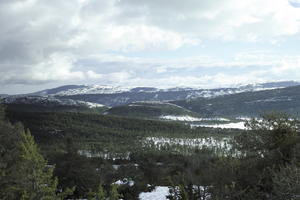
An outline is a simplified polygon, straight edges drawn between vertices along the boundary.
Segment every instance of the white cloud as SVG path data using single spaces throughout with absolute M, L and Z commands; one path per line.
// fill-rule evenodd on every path
M 216 84 L 226 81 L 227 76 L 220 74 L 214 76 L 202 74 L 184 75 L 182 80 L 179 71 L 183 69 L 195 70 L 204 68 L 221 67 L 231 68 L 236 67 L 262 66 L 264 70 L 257 70 L 262 74 L 254 80 L 262 80 L 267 73 L 277 76 L 290 74 L 299 68 L 299 57 L 295 57 L 260 54 L 239 54 L 229 61 L 212 56 L 200 56 L 162 60 L 158 59 L 145 59 L 120 56 L 120 53 L 163 50 L 174 51 L 186 46 L 198 45 L 205 40 L 222 40 L 250 42 L 277 42 L 283 40 L 287 37 L 299 34 L 300 20 L 300 14 L 299 9 L 296 5 L 299 1 L 277 0 L 229 0 L 225 1 L 213 0 L 171 0 L 109 0 L 105 1 L 89 0 L 64 1 L 58 0 L 1 0 L 0 5 L 0 66 L 1 84 L 38 84 L 59 81 L 86 80 L 98 80 L 102 82 L 121 84 L 141 84 L 146 83 L 153 84 L 152 79 L 156 78 L 163 83 L 167 82 L 166 73 L 170 73 L 177 84 L 184 84 L 188 77 L 190 84 L 205 84 L 198 79 L 210 82 L 216 80 Z M 98 67 L 92 67 L 81 60 L 94 58 L 97 62 Z M 255 81 L 246 77 L 242 79 L 237 77 L 233 81 Z M 270 65 L 270 71 L 264 68 Z M 159 78 L 152 77 L 159 73 Z M 81 62 L 80 68 L 75 64 Z M 298 77 L 293 73 L 291 77 Z
M 121 7 L 121 12 L 125 19 L 121 18 L 122 22 L 134 21 L 136 23 L 140 23 L 140 17 L 143 17 L 142 23 L 158 26 L 163 29 L 173 30 L 173 31 L 192 35 L 201 38 L 218 38 L 228 40 L 256 40 L 296 34 L 299 32 L 299 25 L 300 13 L 298 9 L 290 5 L 289 1 L 285 0 L 249 0 L 245 1 L 235 0 L 220 1 L 214 0 L 202 0 L 204 1 L 192 0 L 185 1 L 177 0 L 173 0 L 171 4 L 169 0 L 154 0 L 150 1 L 144 0 L 122 0 L 118 6 Z M 140 13 L 146 13 L 144 16 Z M 131 17 L 126 18 L 127 15 Z

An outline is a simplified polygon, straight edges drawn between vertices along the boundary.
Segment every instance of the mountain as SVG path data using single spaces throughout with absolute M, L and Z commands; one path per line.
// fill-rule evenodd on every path
M 130 91 L 130 88 L 128 88 L 117 86 L 109 86 L 89 85 L 64 85 L 66 86 L 61 86 L 56 88 L 44 90 L 38 92 L 32 93 L 35 95 L 56 95 L 65 96 L 74 95 L 93 94 L 110 94 L 126 92 Z
M 177 105 L 165 102 L 138 102 L 134 103 L 130 103 L 132 104 L 118 106 L 108 109 L 105 113 L 105 114 L 110 115 L 126 117 L 135 118 L 156 119 L 166 119 L 172 117 L 179 117 L 183 118 L 184 116 L 187 120 L 190 119 L 196 119 L 199 115 Z
M 300 111 L 300 85 L 291 87 L 269 90 L 258 91 L 252 92 L 246 92 L 235 94 L 229 95 L 219 96 L 212 98 L 200 98 L 188 100 L 173 101 L 173 103 L 200 114 L 203 116 L 221 116 L 225 117 L 254 116 L 258 116 L 261 114 L 272 111 L 279 111 L 291 113 L 299 115 Z
M 2 102 L 7 105 L 10 109 L 26 111 L 34 112 L 35 111 L 60 111 L 93 112 L 102 112 L 107 109 L 107 107 L 101 104 L 91 103 L 92 102 L 77 101 L 70 99 L 58 99 L 54 97 L 48 96 L 43 97 L 41 96 L 10 96 L 2 99 Z
M 298 92 L 296 88 L 300 87 L 300 83 L 291 81 L 279 82 L 257 84 L 241 85 L 235 88 L 227 88 L 205 89 L 182 87 L 164 89 L 160 89 L 152 87 L 138 87 L 132 88 L 109 86 L 99 86 L 95 85 L 91 86 L 83 85 L 67 85 L 56 88 L 41 91 L 26 95 L 4 96 L 1 98 L 4 103 L 16 109 L 42 111 L 59 111 L 102 112 L 106 111 L 107 114 L 128 117 L 137 117 L 155 119 L 161 118 L 165 116 L 176 118 L 195 117 L 199 115 L 203 117 L 217 117 L 256 116 L 266 111 L 273 110 L 280 110 L 295 113 L 299 111 L 297 99 Z M 108 107 L 114 107 L 109 109 Z
M 283 81 L 279 82 L 271 82 L 256 84 L 251 84 L 243 85 L 238 88 L 243 89 L 247 89 L 256 88 L 257 90 L 262 89 L 262 90 L 269 89 L 282 88 L 295 86 L 300 85 L 300 83 L 295 81 Z
M 272 89 L 286 87 L 291 86 L 300 85 L 300 82 L 289 81 L 284 82 L 278 82 L 258 84 L 241 85 L 241 86 L 234 88 L 220 88 L 212 89 L 190 88 L 179 88 L 181 87 L 174 88 L 162 89 L 150 87 L 138 87 L 132 88 L 116 86 L 80 85 L 68 85 L 46 90 L 40 91 L 32 94 L 43 96 L 54 96 L 58 99 L 70 99 L 78 101 L 84 101 L 102 104 L 108 106 L 114 106 L 130 104 L 130 103 L 142 101 L 171 101 L 189 99 L 193 99 L 201 97 L 209 98 L 226 95 L 239 93 L 249 91 L 255 91 Z
M 61 93 L 62 92 L 66 91 L 79 90 L 83 88 L 85 88 L 85 86 L 83 85 L 64 85 L 66 86 L 61 86 L 56 88 L 50 89 L 48 89 L 40 91 L 33 93 L 29 94 L 32 95 L 44 96 L 51 95 L 56 95 Z

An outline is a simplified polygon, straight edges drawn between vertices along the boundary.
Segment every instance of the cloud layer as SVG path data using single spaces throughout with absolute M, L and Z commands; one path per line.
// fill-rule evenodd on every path
M 0 5 L 0 83 L 5 87 L 11 89 L 12 85 L 23 85 L 29 87 L 44 84 L 57 84 L 82 82 L 87 83 L 165 86 L 192 85 L 211 87 L 257 81 L 288 79 L 300 79 L 296 72 L 300 67 L 298 55 L 293 54 L 279 55 L 275 53 L 260 51 L 256 52 L 237 49 L 228 59 L 219 55 L 202 55 L 181 57 L 173 56 L 176 52 L 186 48 L 205 49 L 207 45 L 213 47 L 227 43 L 260 44 L 264 43 L 273 44 L 276 49 L 277 44 L 283 43 L 289 38 L 299 38 L 300 22 L 299 2 L 295 0 L 291 1 L 283 0 L 229 0 L 225 1 L 213 0 L 175 0 L 171 1 L 167 0 L 76 0 L 72 1 L 50 0 L 1 0 Z M 146 56 L 154 52 L 172 52 L 167 56 Z M 7 88 L 2 91 L 9 92 Z M 241 72 L 236 74 L 231 71 Z

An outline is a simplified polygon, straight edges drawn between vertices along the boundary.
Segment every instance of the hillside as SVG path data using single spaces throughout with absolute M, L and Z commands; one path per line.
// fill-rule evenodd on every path
M 123 146 L 126 150 L 130 149 L 134 142 L 140 142 L 141 137 L 146 137 L 164 134 L 173 136 L 186 134 L 187 135 L 197 132 L 189 127 L 180 123 L 170 122 L 164 122 L 153 120 L 132 119 L 110 116 L 101 115 L 94 113 L 64 112 L 29 112 L 17 111 L 8 106 L 7 111 L 8 118 L 13 122 L 22 122 L 26 128 L 30 129 L 35 138 L 38 142 L 46 145 L 53 144 L 58 144 L 66 141 L 64 138 L 72 137 L 77 143 L 86 147 L 93 144 L 102 148 L 111 148 L 112 151 L 117 151 Z M 211 133 L 212 129 L 206 129 L 202 129 L 203 134 L 207 130 Z M 112 143 L 120 147 L 111 146 Z
M 239 93 L 249 91 L 256 91 L 279 88 L 298 85 L 300 84 L 298 82 L 290 81 L 280 82 L 254 84 L 242 85 L 238 87 L 230 88 L 221 88 L 209 89 L 185 87 L 169 88 L 165 89 L 149 87 L 134 87 L 134 88 L 118 86 L 110 86 L 88 85 L 70 85 L 62 86 L 57 88 L 49 89 L 33 93 L 34 95 L 45 96 L 54 96 L 59 99 L 72 99 L 78 101 L 84 101 L 102 104 L 110 107 L 114 106 L 130 104 L 131 103 L 141 101 L 168 101 L 187 100 L 202 97 L 208 98 Z
M 205 98 L 201 98 L 190 100 L 185 100 L 171 102 L 173 103 L 200 114 L 206 116 L 227 116 L 231 117 L 246 116 L 257 116 L 266 112 L 275 111 L 279 111 L 291 113 L 299 115 L 300 111 L 300 86 L 293 86 L 295 87 L 290 87 L 278 89 L 261 91 L 253 92 L 247 92 L 236 94 L 229 95 L 206 99 Z
M 157 119 L 161 119 L 165 116 L 183 116 L 198 117 L 199 115 L 177 105 L 165 102 L 135 102 L 137 103 L 133 103 L 126 105 L 118 106 L 108 109 L 105 113 L 109 115 L 121 116 L 123 117 L 142 118 Z
M 30 112 L 94 112 L 101 113 L 107 109 L 108 109 L 106 106 L 99 104 L 81 101 L 78 101 L 70 99 L 59 99 L 52 97 L 30 96 L 8 96 L 10 97 L 3 98 L 2 101 L 10 110 Z

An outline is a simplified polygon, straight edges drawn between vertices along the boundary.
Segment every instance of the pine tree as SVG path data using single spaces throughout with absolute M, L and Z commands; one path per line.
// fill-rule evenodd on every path
M 120 200 L 118 199 L 122 198 L 122 194 L 121 196 L 118 192 L 118 185 L 114 184 L 112 184 L 111 187 L 110 195 L 109 200 Z
M 39 152 L 39 150 L 34 140 L 29 131 L 25 132 L 23 127 L 20 123 L 13 125 L 5 120 L 3 109 L 0 104 L 0 182 L 0 199 L 7 200 L 21 199 L 24 200 L 51 200 L 62 199 L 57 196 L 56 197 L 57 179 L 53 177 L 53 172 L 54 166 L 47 165 L 47 161 L 42 156 Z
M 21 199 L 23 189 L 21 185 L 23 173 L 20 168 L 23 164 L 20 158 L 20 148 L 21 138 L 20 136 L 23 130 L 24 131 L 23 127 L 19 124 L 13 125 L 6 121 L 0 119 L 0 199 Z
M 20 146 L 21 152 L 21 157 L 23 165 L 21 166 L 21 170 L 24 174 L 23 177 L 25 181 L 24 186 L 26 193 L 29 197 L 28 199 L 48 200 L 57 199 L 55 194 L 58 182 L 56 178 L 53 178 L 53 172 L 54 166 L 47 165 L 47 162 L 42 156 L 39 152 L 37 145 L 35 144 L 33 136 L 28 131 L 21 133 L 22 141 Z
M 106 196 L 105 192 L 101 184 L 100 184 L 98 188 L 97 195 L 96 194 L 97 198 L 95 199 L 100 200 L 105 200 L 106 199 L 105 195 Z

